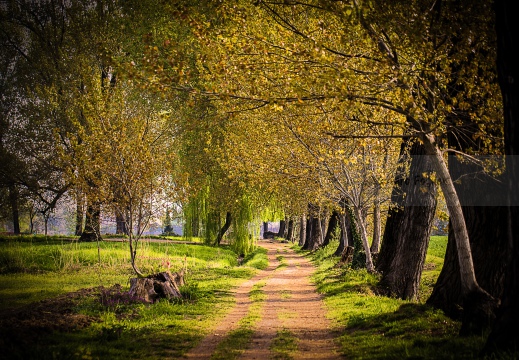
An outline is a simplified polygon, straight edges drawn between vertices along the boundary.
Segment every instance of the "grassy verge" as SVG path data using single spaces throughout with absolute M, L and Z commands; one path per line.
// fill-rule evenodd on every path
M 401 359 L 405 358 L 424 359 L 475 359 L 485 340 L 482 336 L 458 337 L 460 323 L 449 319 L 440 311 L 428 307 L 424 303 L 430 293 L 442 266 L 446 243 L 446 237 L 432 237 L 421 285 L 421 302 L 410 302 L 377 295 L 375 289 L 379 278 L 375 275 L 369 274 L 364 270 L 356 270 L 346 267 L 335 267 L 338 259 L 332 256 L 337 244 L 332 242 L 328 247 L 310 255 L 318 268 L 314 278 L 320 292 L 324 293 L 329 317 L 335 322 L 340 334 L 338 341 L 342 352 L 348 359 Z
M 185 298 L 180 301 L 161 301 L 152 305 L 129 301 L 125 294 L 129 287 L 129 280 L 133 275 L 130 269 L 128 244 L 117 242 L 101 242 L 98 249 L 97 243 L 79 243 L 56 238 L 21 240 L 11 239 L 0 242 L 0 344 L 3 358 L 11 359 L 48 358 L 80 358 L 141 359 L 178 358 L 197 343 L 205 334 L 233 305 L 234 299 L 230 290 L 252 276 L 266 261 L 266 256 L 260 249 L 254 253 L 239 266 L 237 254 L 224 247 L 217 248 L 201 245 L 143 242 L 138 250 L 138 265 L 146 274 L 167 270 L 176 271 L 186 267 L 186 286 L 180 289 Z M 56 303 L 65 309 L 46 323 L 39 313 L 34 313 L 37 304 L 49 305 L 70 292 L 85 288 L 97 288 L 84 296 Z M 77 329 L 69 327 L 64 332 L 57 324 L 61 315 Z M 103 297 L 114 284 L 120 284 L 121 288 L 110 293 L 111 301 L 103 301 Z M 7 316 L 14 311 L 22 314 L 21 320 Z M 80 322 L 89 318 L 87 326 Z

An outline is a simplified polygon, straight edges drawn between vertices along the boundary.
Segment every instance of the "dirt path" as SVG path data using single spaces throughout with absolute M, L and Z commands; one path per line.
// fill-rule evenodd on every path
M 236 305 L 231 311 L 206 338 L 202 340 L 200 344 L 186 355 L 186 359 L 210 359 L 220 341 L 224 339 L 226 334 L 237 328 L 240 320 L 247 315 L 251 304 L 249 293 L 253 286 L 260 283 L 264 285 L 261 289 L 266 295 L 266 300 L 262 307 L 260 318 L 253 328 L 254 333 L 247 350 L 241 355 L 240 359 L 270 359 L 276 357 L 271 348 L 273 341 L 280 331 L 296 339 L 297 350 L 290 354 L 291 358 L 298 359 L 340 359 L 341 357 L 336 351 L 330 322 L 325 315 L 324 305 L 309 278 L 315 269 L 307 259 L 297 254 L 286 244 L 276 243 L 268 241 L 261 241 L 259 245 L 268 249 L 269 267 L 241 285 L 236 291 Z

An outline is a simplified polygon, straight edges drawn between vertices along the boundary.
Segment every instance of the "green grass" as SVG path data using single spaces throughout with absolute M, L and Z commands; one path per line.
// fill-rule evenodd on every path
M 273 340 L 270 348 L 273 353 L 273 358 L 277 360 L 287 360 L 293 358 L 292 354 L 298 349 L 297 345 L 299 340 L 287 329 L 277 330 L 276 336 Z
M 161 301 L 153 305 L 131 304 L 108 307 L 101 304 L 99 294 L 78 300 L 71 312 L 94 317 L 96 321 L 86 328 L 71 332 L 40 331 L 37 336 L 29 332 L 29 343 L 13 335 L 16 341 L 0 340 L 0 345 L 8 345 L 1 355 L 8 359 L 37 358 L 82 358 L 139 359 L 178 358 L 202 339 L 206 332 L 235 304 L 231 289 L 252 276 L 266 259 L 266 253 L 259 250 L 246 262 L 239 266 L 237 254 L 225 247 L 218 248 L 201 245 L 174 243 L 156 243 L 144 241 L 139 244 L 137 265 L 146 274 L 165 270 L 178 271 L 183 268 L 188 269 L 185 276 L 186 284 L 181 290 L 185 296 L 184 301 Z M 105 241 L 98 243 L 81 243 L 60 238 L 10 238 L 0 242 L 0 311 L 27 306 L 36 301 L 54 298 L 59 295 L 85 288 L 121 284 L 123 291 L 129 290 L 129 278 L 134 277 L 129 262 L 128 243 Z M 2 335 L 9 335 L 11 324 L 3 324 Z
M 243 265 L 245 265 L 258 269 L 263 270 L 267 268 L 268 267 L 268 263 L 267 250 L 264 248 L 256 248 L 253 252 L 249 253 L 244 259 L 243 261 Z
M 431 308 L 424 304 L 441 269 L 447 241 L 447 237 L 432 237 L 422 278 L 420 302 L 412 302 L 376 295 L 376 287 L 379 279 L 378 275 L 368 273 L 364 270 L 354 270 L 348 267 L 335 267 L 338 259 L 332 255 L 338 243 L 333 242 L 326 248 L 311 254 L 306 253 L 318 267 L 314 280 L 320 292 L 324 293 L 329 316 L 333 321 L 340 334 L 337 339 L 342 353 L 349 359 L 471 359 L 478 358 L 478 353 L 484 344 L 484 338 L 480 336 L 458 337 L 460 323 L 448 318 L 440 311 Z

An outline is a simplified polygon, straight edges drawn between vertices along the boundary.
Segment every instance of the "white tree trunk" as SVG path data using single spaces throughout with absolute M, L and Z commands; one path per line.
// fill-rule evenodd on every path
M 447 206 L 455 238 L 460 268 L 462 291 L 465 295 L 474 290 L 481 290 L 476 280 L 469 238 L 461 205 L 448 169 L 441 152 L 436 144 L 434 135 L 428 134 L 423 137 L 424 145 L 427 154 L 432 156 L 432 162 L 434 165 Z
M 357 225 L 358 230 L 360 233 L 363 246 L 366 256 L 366 267 L 369 273 L 374 273 L 375 271 L 371 254 L 370 247 L 367 236 L 366 228 L 365 226 L 361 209 L 355 206 L 354 205 L 354 209 Z

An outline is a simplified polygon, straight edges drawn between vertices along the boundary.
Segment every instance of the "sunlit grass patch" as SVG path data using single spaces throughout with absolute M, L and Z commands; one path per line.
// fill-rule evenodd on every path
M 341 334 L 337 340 L 345 357 L 351 359 L 400 359 L 404 358 L 437 359 L 475 359 L 484 342 L 482 336 L 458 337 L 460 323 L 447 317 L 440 311 L 432 309 L 424 303 L 430 293 L 442 267 L 446 244 L 446 237 L 432 237 L 422 278 L 420 302 L 411 302 L 377 295 L 377 285 L 381 275 L 367 273 L 365 269 L 352 269 L 347 266 L 336 267 L 339 258 L 332 255 L 338 244 L 332 242 L 328 247 L 321 249 L 310 255 L 317 269 L 313 278 L 320 292 L 325 293 L 325 303 L 330 317 Z
M 291 359 L 293 358 L 292 354 L 297 351 L 298 339 L 287 329 L 277 330 L 276 336 L 273 340 L 270 348 L 274 355 L 273 358 L 277 360 Z
M 1 346 L 8 344 L 8 352 L 14 358 L 39 358 L 44 354 L 58 358 L 106 358 L 115 359 L 144 358 L 149 359 L 178 358 L 195 345 L 207 332 L 235 304 L 232 289 L 257 272 L 257 268 L 244 264 L 238 267 L 238 255 L 227 247 L 215 247 L 178 243 L 140 241 L 138 246 L 137 265 L 146 273 L 185 270 L 186 285 L 180 289 L 184 299 L 169 301 L 163 300 L 151 305 L 128 301 L 129 278 L 135 277 L 130 265 L 128 243 L 108 241 L 88 243 L 58 239 L 31 241 L 11 239 L 0 242 L 0 309 L 30 307 L 33 302 L 52 299 L 56 296 L 86 288 L 109 287 L 120 283 L 121 291 L 103 303 L 101 295 L 80 299 L 76 305 L 68 311 L 97 319 L 87 327 L 73 332 L 47 331 L 35 338 L 24 332 L 10 332 L 5 328 L 6 334 L 13 334 L 14 340 L 9 335 L 0 341 Z M 260 260 L 265 252 L 259 251 L 257 255 Z M 259 317 L 258 312 L 250 315 Z
M 242 265 L 244 265 L 258 269 L 263 270 L 267 268 L 268 266 L 268 260 L 267 251 L 266 249 L 261 247 L 257 247 L 254 251 L 248 254 L 243 260 Z
M 276 258 L 277 259 L 279 263 L 277 267 L 276 266 L 276 270 L 279 269 L 283 268 L 288 266 L 288 264 L 285 257 L 281 255 L 277 255 Z

